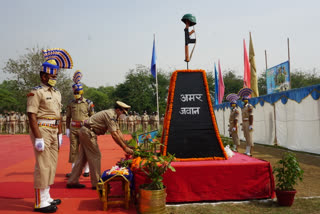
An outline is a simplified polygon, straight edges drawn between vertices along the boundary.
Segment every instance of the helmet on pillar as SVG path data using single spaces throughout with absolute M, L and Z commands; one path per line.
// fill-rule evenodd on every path
M 196 25 L 196 20 L 195 16 L 194 16 L 191 14 L 186 14 L 182 17 L 181 21 L 185 23 L 185 25 L 188 20 L 190 24 L 189 25 L 189 26 L 193 26 Z

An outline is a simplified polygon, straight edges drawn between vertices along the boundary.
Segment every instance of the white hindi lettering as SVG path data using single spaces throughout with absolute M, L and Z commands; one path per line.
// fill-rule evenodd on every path
M 181 107 L 180 111 L 178 112 L 182 115 L 199 115 L 200 113 L 200 107 Z
M 203 102 L 203 100 L 201 98 L 203 94 L 181 94 L 180 96 L 180 100 L 183 102 L 196 101 L 195 99 L 199 100 L 199 101 Z

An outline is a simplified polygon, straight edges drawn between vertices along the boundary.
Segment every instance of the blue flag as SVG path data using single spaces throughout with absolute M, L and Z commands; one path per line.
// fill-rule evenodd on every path
M 218 76 L 216 66 L 216 64 L 214 64 L 215 76 L 215 105 L 218 105 L 219 102 L 218 101 L 219 88 L 218 81 Z
M 154 37 L 153 46 L 152 56 L 151 65 L 151 73 L 154 77 L 155 79 L 156 77 L 156 58 L 155 43 L 155 39 Z

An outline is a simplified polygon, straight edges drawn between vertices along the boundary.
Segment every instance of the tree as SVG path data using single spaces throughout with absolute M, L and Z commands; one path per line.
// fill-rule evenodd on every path
M 22 107 L 20 102 L 19 101 L 21 100 L 17 100 L 17 98 L 14 92 L 13 84 L 11 83 L 14 81 L 5 81 L 1 84 L 0 85 L 0 112 L 9 111 L 11 111 L 12 110 L 21 112 L 22 111 Z
M 235 93 L 237 94 L 239 90 L 243 87 L 243 81 L 242 77 L 238 76 L 236 76 L 234 71 L 230 70 L 226 72 L 223 77 L 224 81 L 225 89 L 225 97 L 229 94 L 231 93 Z M 224 97 L 224 102 L 226 102 L 226 101 Z
M 265 73 L 263 73 L 259 76 L 258 81 L 258 85 L 259 95 L 262 96 L 267 94 L 266 78 L 266 77 Z
M 297 88 L 299 88 L 313 85 L 318 84 L 320 84 L 320 79 L 319 72 L 318 70 L 314 68 L 311 73 L 310 71 L 304 72 L 301 70 L 293 70 L 295 71 L 291 73 L 291 87 L 292 89 Z
M 26 109 L 26 94 L 34 87 L 40 85 L 40 78 L 39 74 L 40 70 L 42 64 L 45 60 L 42 53 L 42 49 L 35 47 L 37 48 L 26 49 L 27 53 L 21 56 L 17 59 L 9 59 L 3 69 L 4 72 L 13 75 L 13 79 L 15 84 L 14 89 L 15 87 L 15 93 L 24 104 L 24 109 Z M 72 97 L 72 91 L 71 87 L 72 83 L 71 79 L 69 75 L 61 69 L 59 72 L 57 80 L 57 84 L 56 88 L 61 92 L 62 98 L 62 102 L 63 106 L 66 106 Z
M 96 112 L 110 108 L 112 108 L 114 105 L 115 101 L 112 97 L 115 89 L 113 88 L 115 87 L 111 86 L 105 87 L 101 86 L 98 88 L 88 87 L 84 85 L 83 84 L 84 92 L 84 97 L 90 100 L 94 103 L 95 109 Z
M 156 82 L 154 78 L 150 72 L 150 68 L 142 65 L 137 65 L 135 69 L 132 69 L 127 73 L 125 82 L 120 84 L 116 86 L 113 96 L 115 100 L 121 100 L 127 103 L 132 106 L 132 110 L 141 113 L 146 110 L 148 113 L 156 111 Z M 159 68 L 157 72 L 158 78 L 158 86 L 159 104 L 159 108 L 160 114 L 165 112 L 166 105 L 166 100 L 168 91 L 169 81 L 169 75 L 165 73 Z

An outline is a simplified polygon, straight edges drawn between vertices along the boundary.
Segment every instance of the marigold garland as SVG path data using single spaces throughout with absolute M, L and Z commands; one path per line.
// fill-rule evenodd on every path
M 223 152 L 224 158 L 222 157 L 218 157 L 196 158 L 187 158 L 189 159 L 181 158 L 176 158 L 177 161 L 189 161 L 210 160 L 223 160 L 227 159 L 227 155 L 224 149 L 224 148 L 219 132 L 216 122 L 210 97 L 208 84 L 207 81 L 206 74 L 204 70 L 178 70 L 174 71 L 171 77 L 168 94 L 167 105 L 166 112 L 163 125 L 163 131 L 161 139 L 161 143 L 165 146 L 161 147 L 161 151 L 162 155 L 166 155 L 167 151 L 167 147 L 169 130 L 172 114 L 174 95 L 176 80 L 178 72 L 201 72 L 203 76 L 203 79 L 205 87 L 207 99 L 209 105 L 209 109 L 214 129 L 215 132 L 220 146 Z

